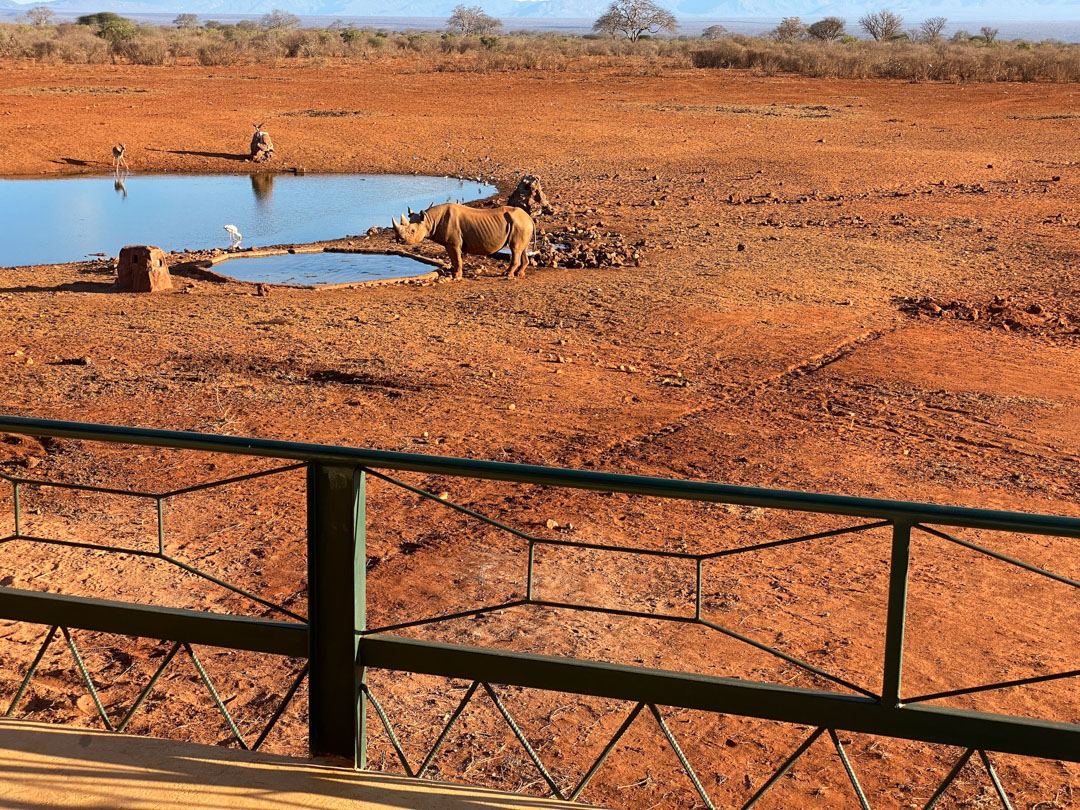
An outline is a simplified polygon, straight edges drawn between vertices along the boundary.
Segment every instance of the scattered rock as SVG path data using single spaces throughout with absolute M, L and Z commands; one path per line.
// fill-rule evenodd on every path
M 901 299 L 899 309 L 917 317 L 940 318 L 982 323 L 990 327 L 997 327 L 1009 332 L 1018 331 L 1040 334 L 1056 334 L 1071 335 L 1080 334 L 1080 316 L 1070 313 L 1052 312 L 1039 302 L 1020 304 L 1007 295 L 997 295 L 984 307 L 965 301 L 937 299 L 926 297 Z

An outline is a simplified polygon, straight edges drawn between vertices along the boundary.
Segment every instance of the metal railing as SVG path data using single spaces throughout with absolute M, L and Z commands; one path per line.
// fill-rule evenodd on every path
M 862 807 L 871 807 L 837 732 L 854 732 L 956 746 L 965 750 L 926 805 L 933 807 L 976 753 L 1002 805 L 1011 806 L 988 751 L 1080 762 L 1080 724 L 929 705 L 929 701 L 1080 676 L 1076 670 L 919 695 L 901 694 L 912 532 L 925 534 L 1077 589 L 1078 581 L 956 536 L 950 530 L 968 528 L 1080 539 L 1080 519 L 1074 518 L 776 490 L 310 444 L 0 416 L 0 432 L 268 457 L 297 463 L 164 493 L 137 492 L 0 475 L 12 487 L 14 533 L 0 541 L 28 541 L 142 554 L 175 565 L 226 588 L 292 620 L 278 621 L 0 588 L 0 618 L 41 624 L 50 628 L 7 713 L 15 712 L 45 651 L 59 628 L 106 727 L 112 728 L 68 628 L 163 639 L 173 643 L 168 654 L 116 729 L 122 732 L 179 651 L 186 651 L 240 746 L 248 746 L 190 645 L 199 644 L 307 659 L 252 747 L 258 748 L 306 677 L 309 691 L 309 743 L 312 754 L 344 757 L 361 769 L 366 766 L 369 706 L 381 723 L 406 774 L 424 777 L 467 705 L 479 694 L 489 697 L 555 797 L 578 799 L 634 721 L 645 712 L 652 717 L 707 807 L 715 806 L 667 724 L 660 707 L 699 710 L 812 726 L 813 731 L 742 806 L 750 809 L 818 739 L 827 734 Z M 850 681 L 703 616 L 703 565 L 732 556 L 878 529 L 892 531 L 880 691 Z M 392 476 L 399 471 L 845 516 L 859 520 L 841 528 L 706 553 L 659 550 L 538 537 Z M 367 627 L 365 487 L 370 476 L 516 537 L 525 544 L 525 591 L 522 597 L 460 612 L 372 628 Z M 827 690 L 428 641 L 392 635 L 407 628 L 501 611 L 527 604 L 699 625 L 773 656 L 833 688 Z M 302 468 L 307 475 L 308 617 L 187 564 L 168 553 L 162 505 L 175 495 Z M 536 549 L 547 546 L 650 556 L 692 565 L 695 584 L 687 614 L 666 614 L 542 599 L 534 589 Z M 512 716 L 494 685 L 532 688 L 627 701 L 634 706 L 595 762 L 572 788 L 560 787 Z M 158 541 L 156 552 L 22 534 L 21 496 L 27 488 L 46 486 L 143 497 L 156 502 Z M 465 679 L 471 684 L 420 764 L 410 762 L 383 707 L 367 682 L 370 668 Z

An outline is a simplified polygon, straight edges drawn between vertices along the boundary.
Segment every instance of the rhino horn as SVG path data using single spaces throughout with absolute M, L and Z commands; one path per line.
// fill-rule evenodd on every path
M 404 214 L 403 213 L 400 217 L 400 222 L 401 226 L 406 226 L 409 224 Z

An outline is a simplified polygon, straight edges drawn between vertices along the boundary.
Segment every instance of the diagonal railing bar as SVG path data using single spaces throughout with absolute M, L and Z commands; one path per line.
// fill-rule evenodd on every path
M 157 551 L 152 551 L 122 547 L 107 546 L 99 544 L 29 535 L 17 534 L 9 538 L 12 540 L 43 544 L 102 551 L 117 553 L 130 554 L 134 556 L 151 557 L 157 558 L 161 556 Z
M 661 550 L 575 541 L 555 538 L 551 539 L 537 537 L 532 540 L 538 545 L 544 545 L 579 548 L 589 550 L 598 550 L 618 553 L 692 560 L 701 559 L 703 555 L 686 552 Z
M 700 623 L 730 637 L 748 644 L 829 681 L 836 683 L 870 698 L 877 700 L 880 696 L 851 682 L 837 676 L 756 640 L 708 620 L 701 618 Z
M 101 701 L 96 688 L 81 656 L 67 627 L 60 627 L 61 631 L 78 669 L 97 710 L 108 731 L 115 731 L 114 727 Z
M 22 681 L 5 713 L 4 717 L 11 717 L 22 699 L 33 677 L 36 672 L 47 649 L 59 628 L 57 625 L 52 625 L 48 631 Z
M 819 727 L 788 757 L 765 783 L 757 790 L 743 806 L 741 810 L 749 810 L 756 805 L 765 794 L 769 790 L 786 774 L 795 763 L 818 738 L 825 732 L 825 728 Z
M 983 750 L 979 750 L 979 754 L 993 785 L 1004 810 L 1012 810 L 1012 805 L 1000 781 L 987 752 Z
M 922 695 L 903 699 L 904 704 L 908 704 L 988 691 L 1070 678 L 1080 676 L 1080 669 L 1065 672 L 1001 682 Z
M 728 549 L 701 555 L 701 559 L 706 560 L 724 557 L 804 542 L 866 531 L 890 525 L 891 521 L 885 520 L 867 524 L 863 524 L 774 541 L 766 542 L 743 547 Z
M 186 642 L 182 645 L 190 657 L 199 675 L 227 724 L 231 732 L 235 737 L 243 750 L 250 750 L 234 720 L 219 695 L 198 657 L 190 645 Z
M 357 631 L 358 635 L 369 635 L 377 633 L 383 633 L 463 618 L 466 618 L 523 606 L 531 603 L 527 598 L 512 601 L 465 611 L 401 623 Z
M 838 736 L 834 729 L 829 729 L 829 734 L 862 809 L 863 810 L 871 810 L 868 800 L 860 784 L 854 769 Z
M 203 571 L 193 566 L 166 554 L 161 556 L 162 559 L 181 568 L 182 569 L 205 579 L 255 602 L 306 624 L 307 618 L 275 603 L 258 596 L 250 592 Z
M 416 774 L 417 778 L 422 778 L 432 763 L 449 733 L 480 685 L 480 681 L 473 681 L 462 698 L 442 730 Z
M 194 485 L 160 493 L 158 498 L 167 498 L 246 481 L 281 473 L 306 468 L 307 462 L 302 462 L 269 469 Z
M 507 709 L 491 685 L 485 682 L 482 686 L 528 755 L 555 797 L 559 799 L 564 799 L 564 795 Z
M 384 480 L 394 485 L 433 501 L 453 510 L 467 515 L 495 527 L 508 532 L 515 536 L 528 541 L 537 541 L 541 539 L 466 507 L 449 500 L 441 498 L 435 494 L 370 468 L 362 469 L 370 476 Z
M 147 698 L 154 687 L 177 653 L 181 648 L 183 642 L 174 642 L 174 643 L 149 681 L 140 692 L 135 701 L 116 728 L 116 732 L 124 732 L 138 710 Z
M 14 535 L 17 536 L 21 534 L 21 511 L 20 488 L 20 484 L 13 481 L 13 513 Z
M 699 623 L 696 617 L 692 615 L 682 616 L 675 614 L 652 613 L 618 608 L 609 608 L 578 603 L 567 603 L 533 598 L 527 602 L 531 605 L 560 609 L 576 610 L 584 612 L 593 612 L 611 615 L 661 620 L 692 624 Z
M 702 785 L 695 772 L 675 738 L 659 710 L 655 704 L 649 704 L 649 708 L 683 768 L 703 802 L 709 810 L 715 810 L 715 806 Z
M 252 751 L 257 751 L 271 732 L 290 703 L 305 677 L 309 674 L 310 663 L 306 662 L 295 678 L 273 714 L 251 748 Z
M 395 752 L 408 777 L 415 777 L 416 775 L 412 768 L 389 719 L 380 703 L 375 697 L 369 686 L 365 683 L 360 687 L 374 709 L 384 728 Z
M 975 752 L 975 749 L 969 748 L 964 752 L 924 806 L 923 810 L 932 810 L 943 796 L 948 790 L 960 772 L 970 759 Z
M 157 493 L 93 485 L 32 479 L 17 477 L 8 478 L 13 484 L 39 487 L 92 492 L 96 493 L 141 498 L 154 498 L 159 497 Z
M 576 801 L 609 756 L 623 736 L 645 707 L 645 703 L 639 702 L 631 711 L 592 765 L 584 775 L 578 784 L 566 798 L 570 801 Z
M 1080 581 L 1049 571 L 1040 567 L 992 550 L 971 542 L 921 524 L 914 524 L 914 527 L 924 532 L 1015 566 L 1076 588 L 1080 588 Z

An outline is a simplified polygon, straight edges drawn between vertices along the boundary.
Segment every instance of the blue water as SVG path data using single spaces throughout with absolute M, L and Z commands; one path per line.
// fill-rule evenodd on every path
M 256 258 L 234 258 L 213 266 L 215 272 L 235 279 L 252 282 L 315 285 L 353 283 L 376 279 L 397 278 L 421 275 L 436 269 L 431 265 L 400 256 L 372 254 L 316 253 L 312 254 L 290 254 Z
M 0 180 L 0 266 L 19 266 L 77 261 L 98 254 L 115 257 L 124 245 L 149 244 L 171 251 L 229 246 L 225 225 L 232 224 L 242 233 L 244 247 L 309 242 L 361 234 L 374 224 L 385 227 L 408 207 L 419 210 L 437 203 L 480 199 L 496 192 L 492 186 L 442 177 L 374 175 L 148 175 L 130 175 L 121 187 L 111 176 L 77 176 L 60 178 Z

